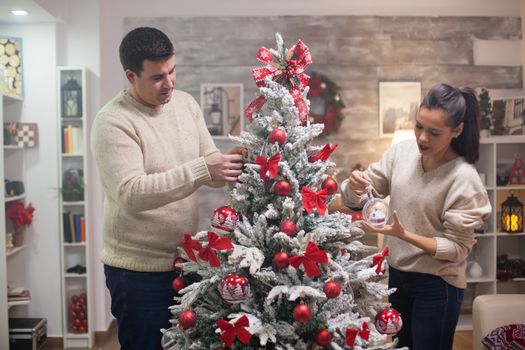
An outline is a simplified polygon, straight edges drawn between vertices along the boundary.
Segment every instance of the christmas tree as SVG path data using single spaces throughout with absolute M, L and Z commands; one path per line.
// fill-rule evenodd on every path
M 300 41 L 288 50 L 277 33 L 277 49 L 260 48 L 256 58 L 267 65 L 253 70 L 253 76 L 260 89 L 260 96 L 249 105 L 244 114 L 250 121 L 246 132 L 233 139 L 247 149 L 244 172 L 230 192 L 230 205 L 216 209 L 210 231 L 199 232 L 194 236 L 185 233 L 176 267 L 182 275 L 174 281 L 174 288 L 182 295 L 171 309 L 174 316 L 172 329 L 164 330 L 163 345 L 164 349 L 308 349 L 325 347 L 333 349 L 391 349 L 396 345 L 387 341 L 387 334 L 394 334 L 402 324 L 398 314 L 384 301 L 392 291 L 381 281 L 385 276 L 387 249 L 379 253 L 375 247 L 364 246 L 359 240 L 364 233 L 349 215 L 337 212 L 328 214 L 327 207 L 337 196 L 337 183 L 326 174 L 335 164 L 328 159 L 337 145 L 313 146 L 312 141 L 323 132 L 323 124 L 310 124 L 308 119 L 307 76 L 303 71 L 312 62 L 308 47 Z M 185 273 L 198 273 L 203 279 L 186 287 L 184 280 Z

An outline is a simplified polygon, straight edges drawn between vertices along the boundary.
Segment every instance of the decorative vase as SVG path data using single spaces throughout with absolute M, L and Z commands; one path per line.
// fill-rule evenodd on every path
M 480 138 L 489 138 L 491 136 L 491 132 L 490 129 L 481 129 L 480 132 Z
M 483 270 L 481 266 L 478 262 L 474 261 L 470 267 L 469 270 L 469 275 L 474 278 L 478 278 L 482 276 L 483 274 Z
M 15 229 L 15 233 L 13 235 L 13 244 L 15 247 L 19 247 L 23 245 L 25 236 L 25 228 L 23 227 L 18 227 Z

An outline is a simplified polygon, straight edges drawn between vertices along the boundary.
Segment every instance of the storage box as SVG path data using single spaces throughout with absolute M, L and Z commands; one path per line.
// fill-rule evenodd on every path
M 44 318 L 9 318 L 9 332 L 10 350 L 38 350 L 42 348 L 47 339 L 47 320 Z

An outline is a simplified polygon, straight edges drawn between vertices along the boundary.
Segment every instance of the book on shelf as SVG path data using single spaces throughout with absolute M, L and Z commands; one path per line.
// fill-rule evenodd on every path
M 76 127 L 72 125 L 67 125 L 62 127 L 62 154 L 81 154 L 83 151 L 83 133 L 81 127 Z
M 30 292 L 29 290 L 22 287 L 16 287 L 12 288 L 8 288 L 8 302 L 17 301 L 26 301 L 30 300 Z
M 63 238 L 65 243 L 76 243 L 85 242 L 85 221 L 84 214 L 69 212 L 63 212 Z

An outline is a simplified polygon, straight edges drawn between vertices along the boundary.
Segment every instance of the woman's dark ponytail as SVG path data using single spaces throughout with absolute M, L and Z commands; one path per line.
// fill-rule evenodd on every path
M 467 162 L 473 164 L 479 159 L 479 142 L 480 132 L 479 128 L 480 110 L 478 101 L 474 90 L 468 87 L 463 87 L 458 89 L 446 84 L 437 84 L 432 87 L 424 98 L 420 107 L 424 107 L 430 109 L 441 109 L 445 111 L 449 120 L 448 125 L 455 129 L 463 121 L 464 125 L 462 133 L 451 141 L 451 146 L 455 152 L 464 157 Z

